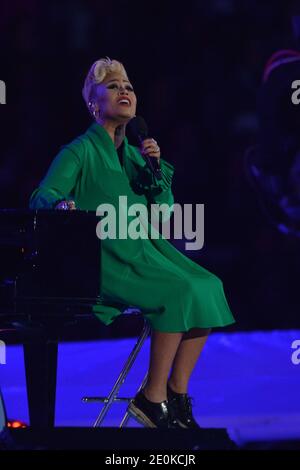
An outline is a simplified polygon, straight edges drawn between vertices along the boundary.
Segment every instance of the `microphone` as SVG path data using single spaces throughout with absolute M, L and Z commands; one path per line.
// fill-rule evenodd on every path
M 142 116 L 136 116 L 130 120 L 128 124 L 133 135 L 141 144 L 148 136 L 148 126 Z M 147 165 L 158 180 L 162 180 L 162 174 L 161 170 L 160 165 L 157 158 L 145 155 L 142 155 L 146 161 Z

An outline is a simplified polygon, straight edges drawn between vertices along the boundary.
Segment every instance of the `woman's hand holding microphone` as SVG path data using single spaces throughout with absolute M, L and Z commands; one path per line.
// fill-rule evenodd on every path
M 156 140 L 152 138 L 148 138 L 144 140 L 143 140 L 140 146 L 140 150 L 143 156 L 157 157 L 159 163 L 159 161 L 161 153 L 160 152 L 160 148 L 158 145 Z

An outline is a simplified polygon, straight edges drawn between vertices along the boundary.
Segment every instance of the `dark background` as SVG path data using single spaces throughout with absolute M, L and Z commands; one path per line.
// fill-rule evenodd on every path
M 291 16 L 299 6 L 296 1 L 216 0 L 175 3 L 169 0 L 158 2 L 72 0 L 64 1 L 13 0 L 1 2 L 0 27 L 0 79 L 7 83 L 7 104 L 0 107 L 0 208 L 27 208 L 31 192 L 37 186 L 60 147 L 85 131 L 91 122 L 81 94 L 84 78 L 93 61 L 105 56 L 119 60 L 124 64 L 138 97 L 137 114 L 144 115 L 152 134 L 160 144 L 163 157 L 175 166 L 173 189 L 176 203 L 205 203 L 205 245 L 201 251 L 184 253 L 223 278 L 225 292 L 237 322 L 231 329 L 299 328 L 299 256 L 300 240 L 277 232 L 260 209 L 257 199 L 246 179 L 243 164 L 243 156 L 246 149 L 256 142 L 258 127 L 256 100 L 264 65 L 270 55 L 278 49 L 296 46 L 292 36 Z

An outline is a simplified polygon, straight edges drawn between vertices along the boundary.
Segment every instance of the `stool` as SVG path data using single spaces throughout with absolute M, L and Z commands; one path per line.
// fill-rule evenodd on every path
M 100 427 L 107 413 L 114 402 L 120 402 L 125 401 L 129 403 L 132 399 L 128 397 L 118 397 L 118 393 L 136 359 L 138 354 L 150 332 L 151 328 L 145 317 L 144 319 L 143 327 L 135 345 L 127 359 L 121 371 L 108 396 L 106 397 L 83 397 L 82 400 L 84 403 L 95 402 L 103 402 L 104 405 L 93 425 L 93 427 Z M 119 427 L 125 427 L 130 417 L 130 415 L 127 410 L 121 422 Z M 140 313 L 140 311 L 131 306 L 122 313 L 127 314 L 133 310 L 135 314 Z M 143 388 L 147 380 L 148 373 L 147 372 L 138 390 L 139 391 Z M 130 313 L 131 316 L 134 313 Z

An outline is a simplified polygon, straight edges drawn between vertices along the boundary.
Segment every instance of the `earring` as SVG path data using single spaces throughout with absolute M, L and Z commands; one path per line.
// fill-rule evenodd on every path
M 96 117 L 96 115 L 95 104 L 93 102 L 89 101 L 88 104 L 88 106 L 94 117 Z M 93 112 L 92 110 L 93 108 Z

